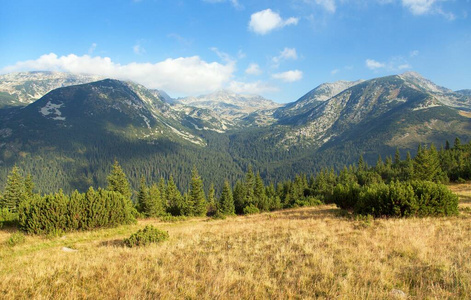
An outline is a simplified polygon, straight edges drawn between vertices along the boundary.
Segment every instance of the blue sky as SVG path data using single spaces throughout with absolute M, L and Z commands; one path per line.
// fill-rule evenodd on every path
M 1 0 L 0 5 L 0 73 L 36 70 L 51 70 L 89 73 L 135 81 L 151 88 L 163 89 L 172 96 L 199 95 L 223 88 L 242 93 L 256 93 L 279 102 L 292 102 L 323 82 L 366 79 L 411 71 L 416 71 L 440 85 L 453 89 L 471 89 L 471 0 L 285 0 L 281 1 L 249 0 L 105 0 Z

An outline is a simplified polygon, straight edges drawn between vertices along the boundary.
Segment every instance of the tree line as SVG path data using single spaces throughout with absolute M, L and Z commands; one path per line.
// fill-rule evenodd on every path
M 195 166 L 191 173 L 191 180 L 187 190 L 182 192 L 178 188 L 172 175 L 167 181 L 162 176 L 158 182 L 148 182 L 146 176 L 141 176 L 138 192 L 133 191 L 126 175 L 116 160 L 107 178 L 108 188 L 95 190 L 91 188 L 85 193 L 73 192 L 69 196 L 60 191 L 56 193 L 43 195 L 34 192 L 34 183 L 30 175 L 23 176 L 17 166 L 13 167 L 8 177 L 3 194 L 0 197 L 1 218 L 17 218 L 20 228 L 27 232 L 38 233 L 45 233 L 57 231 L 84 230 L 133 222 L 139 217 L 194 216 L 222 216 L 240 214 L 248 214 L 294 207 L 317 205 L 323 203 L 334 203 L 341 208 L 351 210 L 356 213 L 377 216 L 403 216 L 448 215 L 456 214 L 458 199 L 442 184 L 451 181 L 460 181 L 471 179 L 471 143 L 463 144 L 457 138 L 452 147 L 448 142 L 438 151 L 433 144 L 429 146 L 419 145 L 417 153 L 413 159 L 409 153 L 402 160 L 398 150 L 394 157 L 389 156 L 384 160 L 379 156 L 375 166 L 368 166 L 361 155 L 357 164 L 346 166 L 338 174 L 332 169 L 323 169 L 315 175 L 308 176 L 304 174 L 296 175 L 294 179 L 276 183 L 265 184 L 260 175 L 249 166 L 244 178 L 232 183 L 226 179 L 218 195 L 216 195 L 214 184 L 210 184 L 209 190 L 205 191 L 203 181 Z

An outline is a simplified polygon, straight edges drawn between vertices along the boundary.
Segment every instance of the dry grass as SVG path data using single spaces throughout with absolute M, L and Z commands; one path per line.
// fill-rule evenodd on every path
M 13 230 L 0 229 L 0 299 L 45 299 L 175 299 L 307 299 L 311 298 L 344 299 L 393 299 L 392 289 L 404 290 L 409 299 L 444 299 L 448 298 L 467 299 L 471 298 L 471 214 L 469 209 L 463 209 L 460 217 L 412 219 L 353 220 L 339 216 L 339 211 L 333 206 L 313 207 L 221 220 L 194 219 L 177 223 L 162 223 L 157 220 L 144 220 L 135 225 L 89 232 L 68 234 L 63 237 L 51 238 L 28 236 L 25 243 L 12 247 L 5 244 Z M 148 224 L 152 224 L 169 232 L 171 238 L 162 244 L 130 249 L 123 246 L 122 239 Z M 78 252 L 62 252 L 62 246 L 74 248 Z M 471 195 L 469 187 L 459 192 Z

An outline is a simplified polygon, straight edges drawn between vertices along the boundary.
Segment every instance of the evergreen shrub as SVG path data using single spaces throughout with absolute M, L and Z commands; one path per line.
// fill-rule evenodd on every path
M 96 191 L 91 187 L 84 195 L 74 191 L 70 197 L 63 194 L 61 190 L 59 193 L 42 196 L 34 195 L 27 201 L 21 203 L 19 209 L 19 221 L 20 229 L 28 233 L 39 234 L 57 235 L 67 231 L 78 230 L 88 230 L 103 227 L 112 227 L 124 224 L 129 224 L 135 222 L 134 209 L 131 201 L 119 193 L 100 189 Z
M 247 215 L 250 214 L 256 214 L 260 212 L 260 211 L 255 205 L 251 204 L 243 208 L 243 214 Z
M 337 185 L 333 194 L 334 203 L 339 207 L 343 209 L 351 210 L 355 213 L 363 215 L 371 215 L 375 217 L 388 216 L 400 217 L 419 216 L 437 216 L 454 215 L 458 214 L 458 197 L 449 190 L 445 185 L 428 181 L 420 181 L 400 182 L 396 181 L 389 184 L 379 183 L 368 185 L 361 187 L 355 184 L 347 185 Z
M 158 243 L 167 240 L 169 236 L 168 232 L 160 230 L 151 225 L 147 225 L 144 229 L 139 230 L 128 238 L 124 240 L 125 245 L 129 247 L 144 246 L 148 245 L 152 243 Z

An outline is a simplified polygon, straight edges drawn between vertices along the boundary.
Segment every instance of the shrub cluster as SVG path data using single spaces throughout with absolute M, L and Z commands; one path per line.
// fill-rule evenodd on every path
M 19 211 L 19 221 L 20 229 L 28 233 L 41 234 L 57 234 L 68 231 L 77 230 L 86 230 L 103 227 L 109 227 L 136 222 L 133 213 L 134 209 L 131 201 L 118 192 L 109 191 L 101 189 L 95 190 L 91 187 L 84 195 L 76 191 L 69 196 L 66 195 L 61 192 L 42 196 L 34 194 L 28 201 L 24 201 L 20 204 Z
M 168 232 L 160 230 L 151 225 L 147 225 L 144 229 L 139 230 L 128 238 L 124 240 L 125 245 L 129 247 L 144 246 L 153 243 L 158 243 L 162 241 L 167 240 L 169 236 Z
M 458 214 L 458 197 L 454 194 L 444 185 L 428 181 L 416 181 L 400 182 L 396 181 L 388 184 L 384 183 L 376 183 L 369 185 L 361 186 L 355 183 L 347 185 L 339 184 L 335 187 L 332 197 L 334 203 L 338 206 L 343 209 L 353 210 L 356 214 L 371 215 L 376 217 L 385 216 L 395 216 L 399 217 L 416 216 L 435 216 L 454 215 Z

